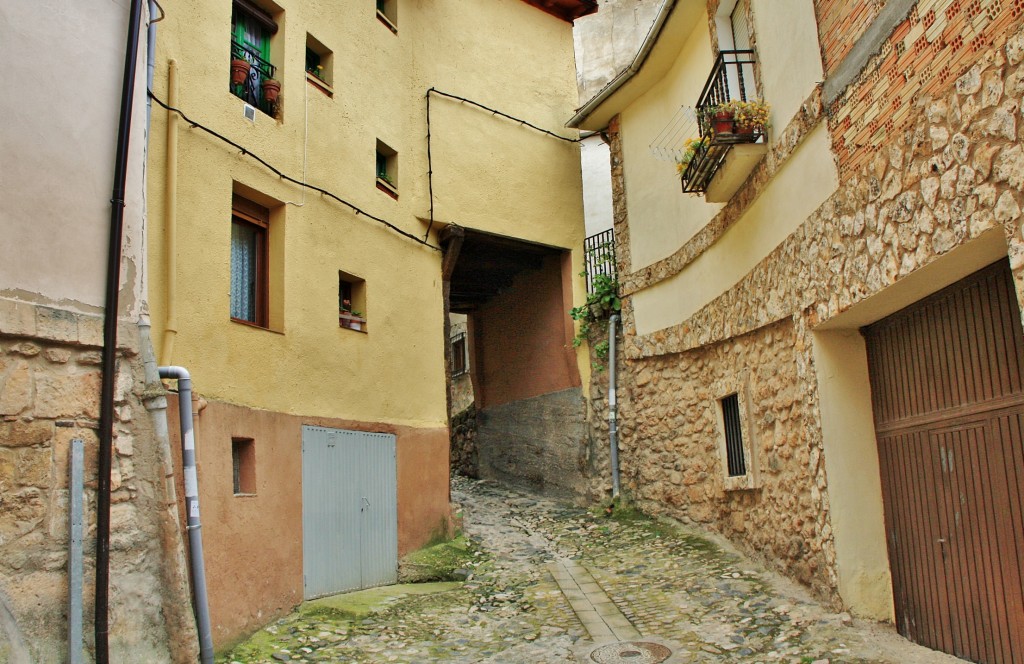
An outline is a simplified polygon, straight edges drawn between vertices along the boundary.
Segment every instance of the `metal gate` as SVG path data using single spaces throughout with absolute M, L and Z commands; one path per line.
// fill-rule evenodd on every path
M 897 627 L 901 634 L 923 645 L 984 664 L 1024 663 L 1024 358 L 1021 318 L 1007 261 L 1001 261 L 865 329 L 884 500 L 888 550 L 893 580 Z
M 397 488 L 396 439 L 394 435 L 302 426 L 303 567 L 305 599 L 397 582 Z

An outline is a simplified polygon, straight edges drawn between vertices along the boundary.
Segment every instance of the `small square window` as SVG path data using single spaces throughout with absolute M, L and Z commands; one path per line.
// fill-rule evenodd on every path
M 468 372 L 467 350 L 465 333 L 456 334 L 452 339 L 451 346 L 452 377 L 460 376 Z
M 268 327 L 268 243 L 269 209 L 235 195 L 233 202 L 230 253 L 230 315 L 232 319 L 264 327 Z
M 365 281 L 355 276 L 339 270 L 339 327 L 363 332 L 367 332 L 366 303 L 366 296 Z
M 233 491 L 235 495 L 256 495 L 255 460 L 255 449 L 254 440 L 250 438 L 232 438 Z
M 398 0 L 376 0 L 377 16 L 379 20 L 393 32 L 397 34 L 397 8 Z
M 376 145 L 376 157 L 375 167 L 377 187 L 394 198 L 398 198 L 398 155 L 396 151 L 378 139 Z
M 309 75 L 308 79 L 330 95 L 334 92 L 331 89 L 333 78 L 333 53 L 315 38 L 307 33 L 306 42 L 306 60 L 305 65 L 306 71 Z

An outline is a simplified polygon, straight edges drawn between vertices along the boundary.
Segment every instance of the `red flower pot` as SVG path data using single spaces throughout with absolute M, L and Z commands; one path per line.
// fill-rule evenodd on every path
M 279 81 L 272 79 L 265 79 L 262 84 L 263 88 L 264 98 L 268 103 L 276 103 L 280 92 L 281 86 Z
M 245 59 L 233 59 L 231 65 L 231 79 L 233 85 L 240 85 L 244 83 L 249 74 L 251 66 Z
M 734 122 L 732 113 L 725 111 L 719 111 L 712 117 L 712 128 L 715 133 L 731 133 L 734 129 Z

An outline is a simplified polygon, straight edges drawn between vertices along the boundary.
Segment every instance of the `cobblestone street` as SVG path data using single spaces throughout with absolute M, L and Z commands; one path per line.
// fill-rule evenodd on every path
M 308 603 L 295 613 L 271 625 L 218 661 L 227 662 L 640 662 L 884 662 L 918 664 L 961 661 L 908 643 L 890 628 L 832 613 L 774 574 L 698 534 L 631 514 L 608 516 L 483 482 L 454 478 L 452 500 L 461 504 L 474 562 L 459 573 L 469 578 L 463 583 L 405 585 L 338 597 L 356 599 L 365 594 L 366 613 L 331 612 L 329 600 Z M 634 645 L 609 645 L 624 640 Z

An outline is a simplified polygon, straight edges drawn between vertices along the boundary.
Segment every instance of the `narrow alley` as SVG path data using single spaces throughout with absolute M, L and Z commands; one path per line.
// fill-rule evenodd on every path
M 309 602 L 229 652 L 220 662 L 482 662 L 505 663 L 570 662 L 799 662 L 803 663 L 876 662 L 919 664 L 961 661 L 909 643 L 887 627 L 832 613 L 790 583 L 701 534 L 626 511 L 610 516 L 482 481 L 454 477 L 452 497 L 462 508 L 468 561 L 452 575 L 465 581 L 390 586 Z

